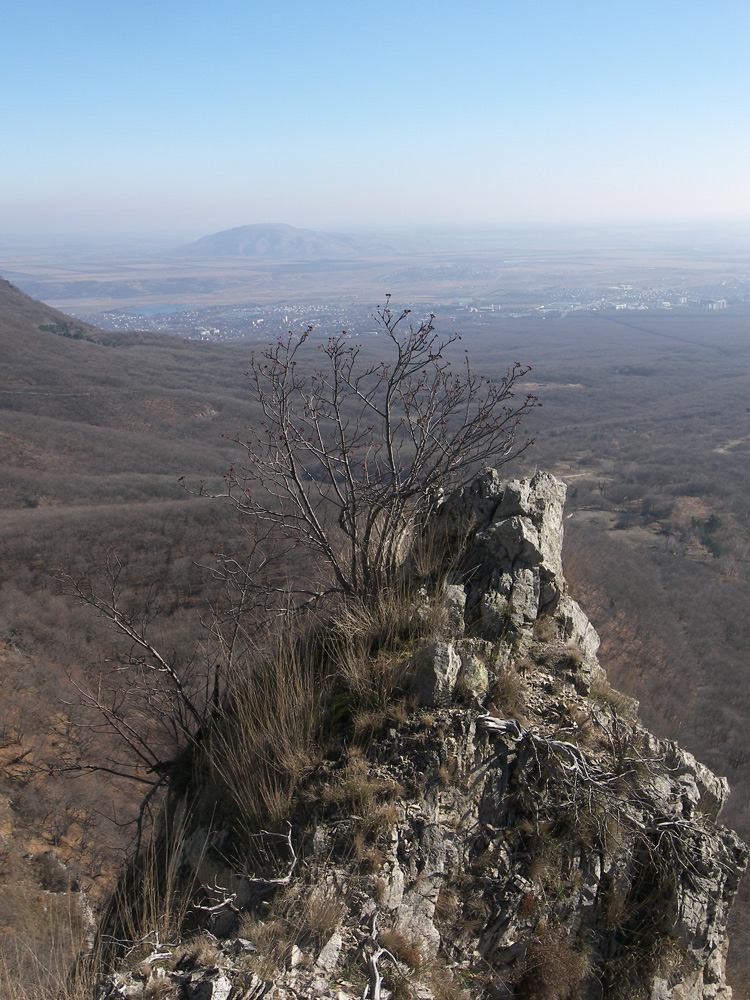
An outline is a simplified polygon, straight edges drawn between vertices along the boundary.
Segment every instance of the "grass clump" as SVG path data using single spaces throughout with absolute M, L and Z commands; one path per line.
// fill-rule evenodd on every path
M 524 679 L 513 666 L 508 665 L 499 669 L 492 678 L 488 695 L 487 706 L 490 711 L 501 717 L 517 718 L 522 714 L 525 702 L 526 686 Z
M 434 1000 L 471 1000 L 471 994 L 457 979 L 453 972 L 441 966 L 435 966 L 430 973 L 429 980 Z
M 249 834 L 265 826 L 278 827 L 288 818 L 295 793 L 320 760 L 320 723 L 330 682 L 325 674 L 318 650 L 311 641 L 279 638 L 275 649 L 255 666 L 233 691 L 207 741 L 204 757 L 204 779 L 203 798 L 211 802 L 230 800 L 237 823 Z
M 392 926 L 381 931 L 379 937 L 380 944 L 389 951 L 399 961 L 413 970 L 418 969 L 423 963 L 423 954 L 419 943 L 414 937 L 410 936 L 397 926 Z
M 213 939 L 202 934 L 184 943 L 173 952 L 172 967 L 188 970 L 203 966 L 210 967 L 216 965 L 221 957 L 221 953 Z
M 572 1000 L 577 995 L 585 974 L 586 966 L 584 958 L 571 941 L 561 930 L 551 929 L 543 925 L 527 948 L 522 976 L 519 986 L 519 995 L 525 1000 Z
M 605 678 L 599 677 L 592 682 L 589 693 L 592 700 L 601 707 L 608 708 L 622 720 L 634 723 L 637 718 L 637 703 L 631 698 L 613 688 Z
M 300 950 L 299 960 L 301 964 L 311 964 L 318 953 L 339 927 L 345 911 L 344 903 L 335 887 L 328 884 L 316 886 L 302 885 L 279 891 L 262 919 L 255 913 L 244 913 L 239 926 L 239 935 L 251 941 L 257 949 L 248 960 L 248 970 L 268 980 L 289 964 L 294 947 Z

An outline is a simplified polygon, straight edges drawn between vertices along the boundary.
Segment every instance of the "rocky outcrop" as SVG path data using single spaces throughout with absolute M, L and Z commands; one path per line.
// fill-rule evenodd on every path
M 565 484 L 548 474 L 538 473 L 533 479 L 502 482 L 496 469 L 482 473 L 471 485 L 445 502 L 439 516 L 443 538 L 450 549 L 464 545 L 466 537 L 471 537 L 471 555 L 474 565 L 468 596 L 468 607 L 473 620 L 483 619 L 485 633 L 494 638 L 500 628 L 520 629 L 536 620 L 540 614 L 553 612 L 565 588 L 562 567 L 562 514 L 566 491 Z
M 401 655 L 409 690 L 395 711 L 353 736 L 351 729 L 313 772 L 289 818 L 288 832 L 259 832 L 266 868 L 249 874 L 226 860 L 239 854 L 234 830 L 198 831 L 201 885 L 195 909 L 213 938 L 212 962 L 189 967 L 172 957 L 149 961 L 145 971 L 108 978 L 99 1000 L 142 995 L 160 977 L 162 995 L 245 998 L 435 997 L 444 1000 L 475 997 L 556 1000 L 642 997 L 651 1000 L 730 1000 L 724 973 L 727 915 L 748 858 L 744 843 L 717 823 L 728 785 L 672 742 L 658 741 L 637 723 L 636 704 L 610 688 L 597 658 L 598 636 L 579 606 L 568 595 L 561 562 L 564 484 L 547 474 L 504 484 L 492 469 L 442 506 L 432 526 L 452 560 L 450 582 L 425 585 L 413 614 L 439 623 L 429 641 Z

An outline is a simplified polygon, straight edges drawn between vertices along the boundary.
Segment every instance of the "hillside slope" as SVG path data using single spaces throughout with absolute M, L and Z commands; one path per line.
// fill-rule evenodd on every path
M 244 353 L 150 335 L 111 335 L 84 324 L 29 298 L 4 280 L 0 283 L 0 634 L 0 979 L 32 994 L 54 996 L 86 928 L 86 904 L 81 904 L 80 888 L 94 903 L 108 894 L 133 831 L 128 825 L 138 806 L 137 789 L 124 782 L 103 786 L 99 775 L 82 772 L 66 781 L 63 764 L 85 754 L 87 763 L 101 761 L 108 747 L 91 728 L 77 729 L 83 692 L 95 688 L 113 660 L 109 629 L 63 595 L 56 575 L 63 569 L 96 578 L 110 553 L 116 553 L 124 565 L 123 594 L 157 592 L 164 604 L 163 635 L 166 644 L 189 655 L 198 627 L 195 594 L 204 590 L 202 575 L 193 560 L 210 564 L 212 548 L 239 532 L 233 518 L 216 506 L 192 503 L 177 481 L 181 472 L 195 478 L 221 476 L 233 456 L 221 435 L 230 420 L 248 410 L 241 394 Z
M 0 677 L 2 684 L 2 835 L 20 836 L 18 853 L 10 848 L 0 908 L 5 943 L 16 956 L 13 927 L 27 944 L 43 924 L 44 888 L 34 918 L 24 919 L 19 870 L 33 878 L 51 849 L 69 869 L 67 877 L 103 896 L 131 828 L 113 828 L 111 819 L 126 823 L 138 799 L 121 783 L 114 792 L 89 779 L 67 780 L 49 769 L 66 745 L 73 692 L 65 674 L 93 683 L 117 655 L 105 625 L 62 597 L 53 575 L 62 563 L 96 575 L 111 549 L 127 562 L 127 587 L 142 594 L 154 585 L 162 598 L 162 639 L 188 656 L 202 637 L 197 611 L 211 595 L 204 569 L 216 548 L 242 537 L 242 529 L 222 507 L 192 499 L 176 484 L 179 474 L 216 483 L 236 455 L 222 434 L 255 419 L 244 393 L 245 349 L 183 342 L 166 336 L 105 334 L 86 328 L 93 340 L 74 339 L 76 322 L 4 285 L 0 285 L 2 345 L 0 409 Z M 491 376 L 509 355 L 532 361 L 543 385 L 536 449 L 529 457 L 571 479 L 566 565 L 578 588 L 575 593 L 604 636 L 603 662 L 626 691 L 644 699 L 644 713 L 661 737 L 676 735 L 720 774 L 729 774 L 734 793 L 725 812 L 747 838 L 746 669 L 746 442 L 734 441 L 746 433 L 746 339 L 742 319 L 716 313 L 709 331 L 727 353 L 727 362 L 685 349 L 683 325 L 695 340 L 705 320 L 672 317 L 651 354 L 646 340 L 622 340 L 621 355 L 637 350 L 653 377 L 612 376 L 624 358 L 602 349 L 608 338 L 605 321 L 573 317 L 542 337 L 530 322 L 519 332 L 500 326 L 469 342 Z M 719 536 L 728 553 L 716 560 L 697 548 L 691 523 L 716 512 L 724 521 Z M 746 909 L 733 907 L 735 969 L 750 952 Z M 658 513 L 677 497 L 672 517 Z M 38 327 L 64 323 L 56 333 Z M 362 339 L 362 352 L 379 348 Z

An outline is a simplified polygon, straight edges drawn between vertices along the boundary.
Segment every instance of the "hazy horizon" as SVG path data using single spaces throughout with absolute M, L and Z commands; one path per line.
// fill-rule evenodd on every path
M 555 224 L 484 226 L 442 225 L 438 223 L 400 227 L 334 226 L 304 227 L 285 220 L 241 222 L 215 231 L 175 228 L 162 231 L 26 231 L 19 233 L 0 229 L 0 267 L 25 259 L 27 253 L 111 254 L 113 258 L 166 253 L 184 247 L 204 237 L 254 225 L 288 225 L 303 232 L 310 231 L 322 234 L 367 237 L 388 241 L 395 250 L 410 253 L 460 253 L 490 247 L 499 250 L 503 247 L 538 245 L 580 247 L 594 253 L 598 246 L 611 245 L 659 249 L 675 248 L 705 250 L 707 245 L 729 251 L 735 243 L 744 249 L 750 241 L 750 218 L 730 221 L 697 220 L 667 223 Z
M 552 0 L 520 6 L 480 0 L 458 5 L 417 0 L 311 5 L 294 0 L 271 6 L 227 0 L 216 8 L 167 0 L 160 4 L 33 1 L 5 11 L 0 64 L 3 151 L 0 155 L 0 230 L 3 240 L 181 233 L 185 240 L 250 223 L 275 222 L 332 232 L 561 226 L 714 225 L 750 222 L 750 139 L 746 129 L 750 72 L 745 50 L 750 31 L 750 6 L 737 2 L 646 5 L 642 0 L 617 9 L 588 0 L 573 6 Z

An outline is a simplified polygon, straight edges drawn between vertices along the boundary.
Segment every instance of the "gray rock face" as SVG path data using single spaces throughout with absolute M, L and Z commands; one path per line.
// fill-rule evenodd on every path
M 227 1000 L 233 989 L 233 984 L 227 976 L 217 971 L 215 975 L 203 973 L 196 981 L 190 981 L 187 985 L 187 994 L 190 1000 Z
M 343 940 L 340 934 L 334 933 L 326 943 L 319 953 L 316 963 L 316 969 L 329 974 L 332 974 L 337 964 L 343 943 Z
M 489 673 L 487 665 L 482 656 L 482 651 L 478 650 L 475 643 L 469 641 L 463 643 L 459 648 L 461 666 L 457 680 L 457 688 L 464 697 L 483 703 L 489 691 Z
M 426 587 L 414 614 L 423 621 L 438 620 L 436 640 L 404 655 L 403 674 L 411 678 L 414 709 L 364 745 L 343 744 L 311 777 L 301 807 L 289 816 L 298 853 L 305 860 L 272 899 L 247 896 L 237 905 L 263 923 L 274 909 L 293 916 L 277 926 L 290 934 L 289 951 L 269 982 L 241 963 L 262 961 L 263 941 L 223 942 L 221 969 L 192 972 L 184 994 L 219 1000 L 227 982 L 234 986 L 230 997 L 327 1000 L 373 995 L 377 975 L 384 975 L 383 998 L 406 981 L 415 1000 L 439 996 L 495 998 L 640 996 L 656 1000 L 731 1000 L 725 979 L 726 921 L 749 855 L 744 843 L 717 823 L 729 786 L 673 742 L 657 740 L 636 722 L 635 705 L 609 689 L 597 657 L 599 638 L 581 608 L 568 594 L 561 563 L 564 484 L 545 473 L 504 484 L 492 469 L 441 506 L 434 527 L 450 546 L 465 545 L 470 573 L 431 598 Z M 109 976 L 98 1000 L 136 996 L 130 980 Z M 326 914 L 325 900 L 335 899 L 333 922 L 323 933 L 305 924 L 306 913 Z M 356 965 L 370 976 L 368 989 L 351 984 Z M 223 856 L 233 854 L 229 832 L 221 841 Z
M 562 569 L 562 514 L 566 491 L 565 484 L 546 473 L 538 473 L 531 479 L 503 483 L 495 469 L 480 475 L 472 484 L 446 502 L 436 516 L 443 521 L 443 534 L 454 546 L 467 536 L 471 537 L 471 556 L 480 568 L 467 603 L 480 619 L 486 617 L 484 633 L 494 634 L 497 620 L 496 607 L 503 601 L 507 609 L 507 625 L 517 630 L 534 621 L 540 613 L 554 611 L 565 586 Z
M 463 634 L 465 627 L 465 621 L 464 617 L 466 602 L 466 595 L 465 588 L 461 585 L 448 585 L 445 590 L 443 601 L 445 609 L 446 620 L 445 625 L 448 634 L 452 636 L 459 636 Z
M 575 644 L 585 656 L 592 660 L 595 659 L 600 645 L 600 638 L 579 605 L 566 594 L 559 603 L 556 616 L 562 629 L 562 638 Z
M 422 649 L 413 657 L 412 666 L 414 671 L 413 688 L 420 704 L 429 707 L 446 705 L 451 702 L 461 664 L 461 660 L 452 644 L 444 642 L 436 642 Z

